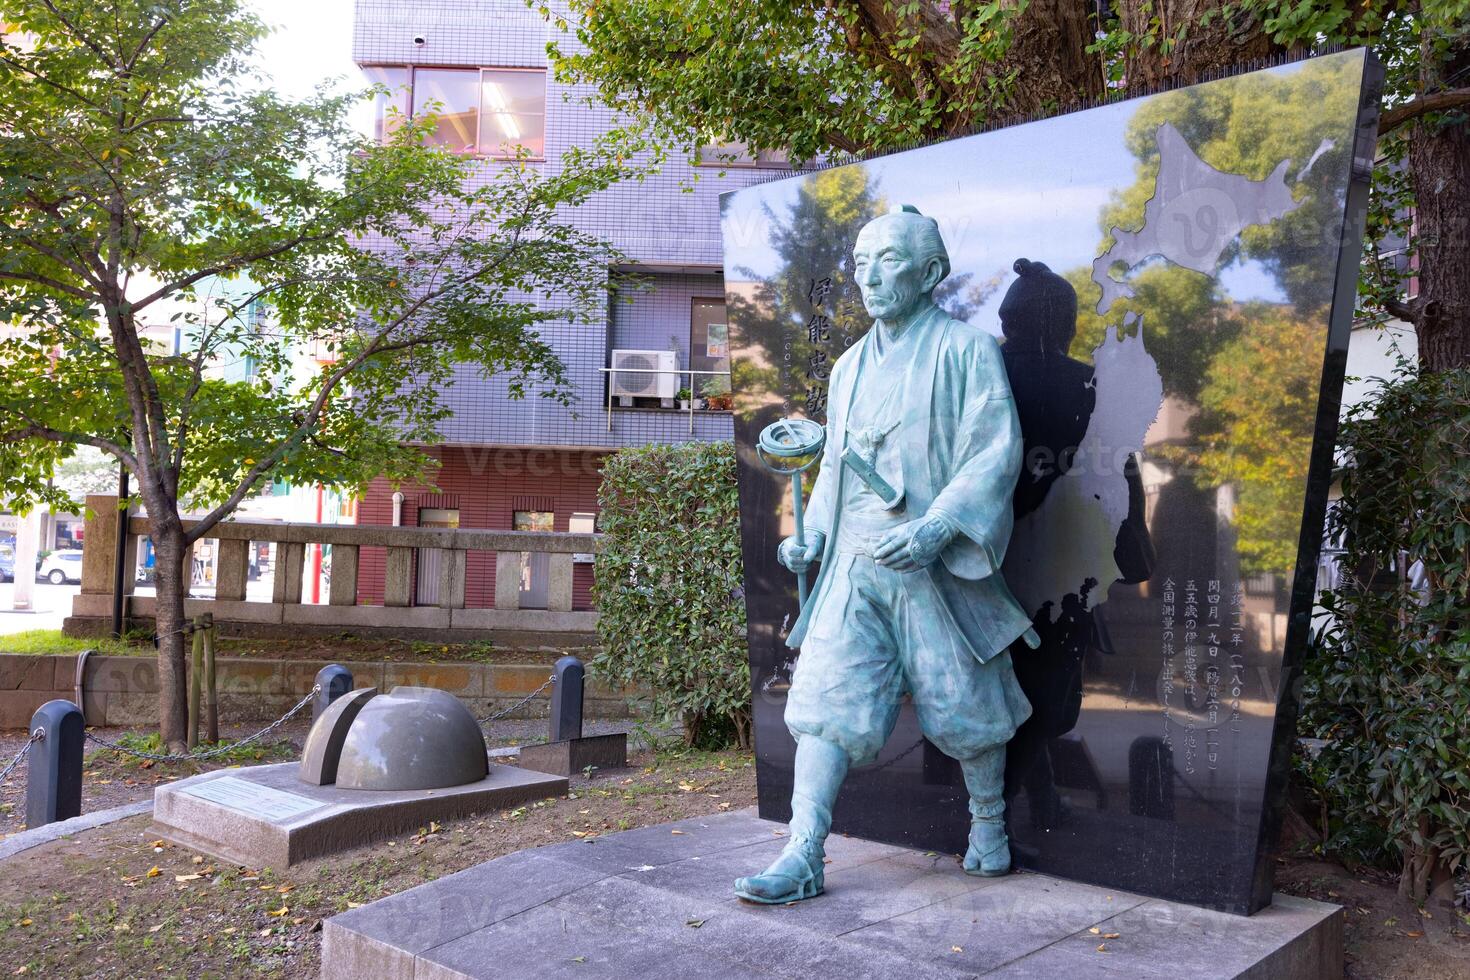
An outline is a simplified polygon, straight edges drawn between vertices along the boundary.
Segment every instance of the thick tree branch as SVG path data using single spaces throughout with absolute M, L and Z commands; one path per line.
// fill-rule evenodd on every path
M 1401 105 L 1386 110 L 1380 115 L 1378 131 L 1380 135 L 1384 135 L 1401 125 L 1429 113 L 1470 106 L 1470 87 L 1426 94 Z
M 22 427 L 0 431 L 0 444 L 15 444 L 36 439 L 63 444 L 88 445 L 108 453 L 121 461 L 131 469 L 136 469 L 136 458 L 118 444 L 100 437 L 58 429 L 39 423 L 31 422 Z M 16 414 L 25 419 L 24 413 L 17 411 Z M 15 411 L 12 407 L 9 411 Z

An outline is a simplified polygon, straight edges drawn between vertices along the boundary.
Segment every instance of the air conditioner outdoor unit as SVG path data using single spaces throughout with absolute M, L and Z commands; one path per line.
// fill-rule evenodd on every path
M 676 352 L 667 350 L 613 350 L 611 366 L 613 370 L 611 375 L 612 395 L 621 398 L 643 397 L 665 399 L 672 399 L 680 388 L 680 375 L 674 373 L 678 368 Z

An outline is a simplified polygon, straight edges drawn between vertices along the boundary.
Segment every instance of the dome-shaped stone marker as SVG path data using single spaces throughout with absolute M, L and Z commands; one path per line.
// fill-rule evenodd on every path
M 363 688 L 341 695 L 325 708 L 312 726 L 306 739 L 298 772 L 298 779 L 312 785 L 328 785 L 336 781 L 341 752 L 350 728 L 363 706 L 379 693 L 376 688 Z
M 445 788 L 483 780 L 489 773 L 484 737 L 472 713 L 457 697 L 435 688 L 396 687 L 389 694 L 376 696 L 362 706 L 349 728 L 338 760 L 336 785 L 340 789 L 375 790 L 412 790 Z

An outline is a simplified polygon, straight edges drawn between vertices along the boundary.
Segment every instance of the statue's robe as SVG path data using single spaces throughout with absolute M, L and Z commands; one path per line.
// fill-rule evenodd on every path
M 916 345 L 907 360 L 900 429 L 904 517 L 913 521 L 934 510 L 944 513 L 960 532 L 924 573 L 931 576 L 941 600 L 933 611 L 935 627 L 948 629 L 977 661 L 984 664 L 1022 636 L 1034 647 L 1031 622 L 999 573 L 1013 525 L 1012 499 L 1022 460 L 1021 430 L 998 343 L 989 335 L 933 306 L 908 326 Z M 805 515 L 804 526 L 826 534 L 822 564 L 810 597 L 786 642 L 798 648 L 817 617 L 842 616 L 842 608 L 827 608 L 832 560 L 842 517 L 845 482 L 859 478 L 839 461 L 847 445 L 847 418 L 868 333 L 835 363 L 829 384 L 827 438 L 821 466 Z

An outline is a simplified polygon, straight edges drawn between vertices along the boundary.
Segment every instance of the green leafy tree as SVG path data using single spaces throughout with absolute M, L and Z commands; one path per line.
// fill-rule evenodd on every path
M 58 499 L 49 479 L 81 445 L 101 450 L 126 465 L 150 518 L 156 551 L 161 733 L 171 747 L 184 743 L 183 563 L 188 549 L 270 478 L 356 489 L 381 472 L 397 480 L 422 474 L 428 461 L 409 444 L 433 442 L 455 362 L 509 374 L 513 391 L 568 398 L 560 363 L 536 329 L 541 322 L 595 317 L 605 303 L 605 271 L 614 257 L 606 245 L 557 221 L 558 212 L 621 176 L 622 167 L 593 152 L 573 154 L 542 175 L 515 161 L 483 175 L 481 165 L 427 145 L 432 116 L 403 122 L 387 145 L 373 145 L 352 133 L 345 115 L 356 96 L 326 94 L 292 103 L 250 84 L 245 61 L 264 28 L 232 0 L 19 0 L 5 6 L 10 32 L 0 44 L 0 85 L 6 114 L 0 133 L 0 323 L 11 324 L 0 341 L 0 481 L 7 504 L 23 508 Z M 200 304 L 207 281 L 245 279 L 255 287 L 235 302 Z M 245 357 L 259 362 L 259 382 L 223 380 L 220 361 Z M 242 310 L 256 301 L 273 307 L 276 327 L 264 332 Z M 153 342 L 149 327 L 181 327 L 181 350 Z M 563 311 L 543 312 L 531 299 L 544 292 L 565 297 Z M 309 369 L 289 383 L 295 351 L 318 352 Z
M 1165 93 L 1143 104 L 1129 120 L 1124 141 L 1138 161 L 1136 182 L 1117 196 L 1099 221 L 1105 236 L 1114 227 L 1135 231 L 1143 225 L 1144 206 L 1154 194 L 1160 161 L 1156 133 L 1166 120 L 1179 130 L 1192 150 L 1207 164 L 1223 172 L 1261 181 L 1284 159 L 1292 162 L 1285 178 L 1298 203 L 1294 209 L 1272 223 L 1249 226 L 1220 259 L 1226 265 L 1239 255 L 1262 262 L 1286 295 L 1304 311 L 1330 304 L 1331 279 L 1320 272 L 1334 263 L 1340 235 L 1341 195 L 1331 194 L 1329 175 L 1338 171 L 1354 149 L 1343 137 L 1340 121 L 1354 117 L 1358 89 L 1340 80 L 1357 67 L 1348 61 L 1309 62 L 1294 72 L 1253 74 L 1234 79 L 1227 85 L 1193 88 Z
M 1129 284 L 1135 295 L 1118 300 L 1106 316 L 1095 312 L 1101 292 L 1088 266 L 1072 270 L 1064 275 L 1077 291 L 1079 303 L 1077 334 L 1070 348 L 1071 357 L 1090 362 L 1093 351 L 1102 343 L 1108 328 L 1122 323 L 1128 314 L 1134 314 L 1144 323 L 1148 350 L 1159 369 L 1165 394 L 1196 402 L 1208 367 L 1225 345 L 1238 335 L 1243 325 L 1239 313 L 1227 300 L 1216 279 L 1174 264 L 1152 264 L 1129 276 Z
M 750 746 L 751 690 L 746 645 L 734 445 L 727 443 L 690 443 L 621 450 L 605 464 L 599 496 L 603 547 L 599 554 L 594 593 L 599 611 L 598 630 L 603 649 L 589 666 L 605 682 L 651 689 L 655 712 L 682 723 L 688 743 L 712 749 L 734 739 L 742 748 Z
M 1344 472 L 1342 498 L 1331 513 L 1329 525 L 1343 543 L 1338 583 L 1321 598 L 1331 617 L 1305 664 L 1304 731 L 1323 740 L 1321 754 L 1298 762 L 1321 807 L 1323 840 L 1332 850 L 1400 868 L 1400 894 L 1421 901 L 1431 895 L 1453 903 L 1453 876 L 1470 860 L 1470 605 L 1470 372 L 1464 369 L 1396 377 L 1348 415 L 1339 442 L 1353 465 Z

